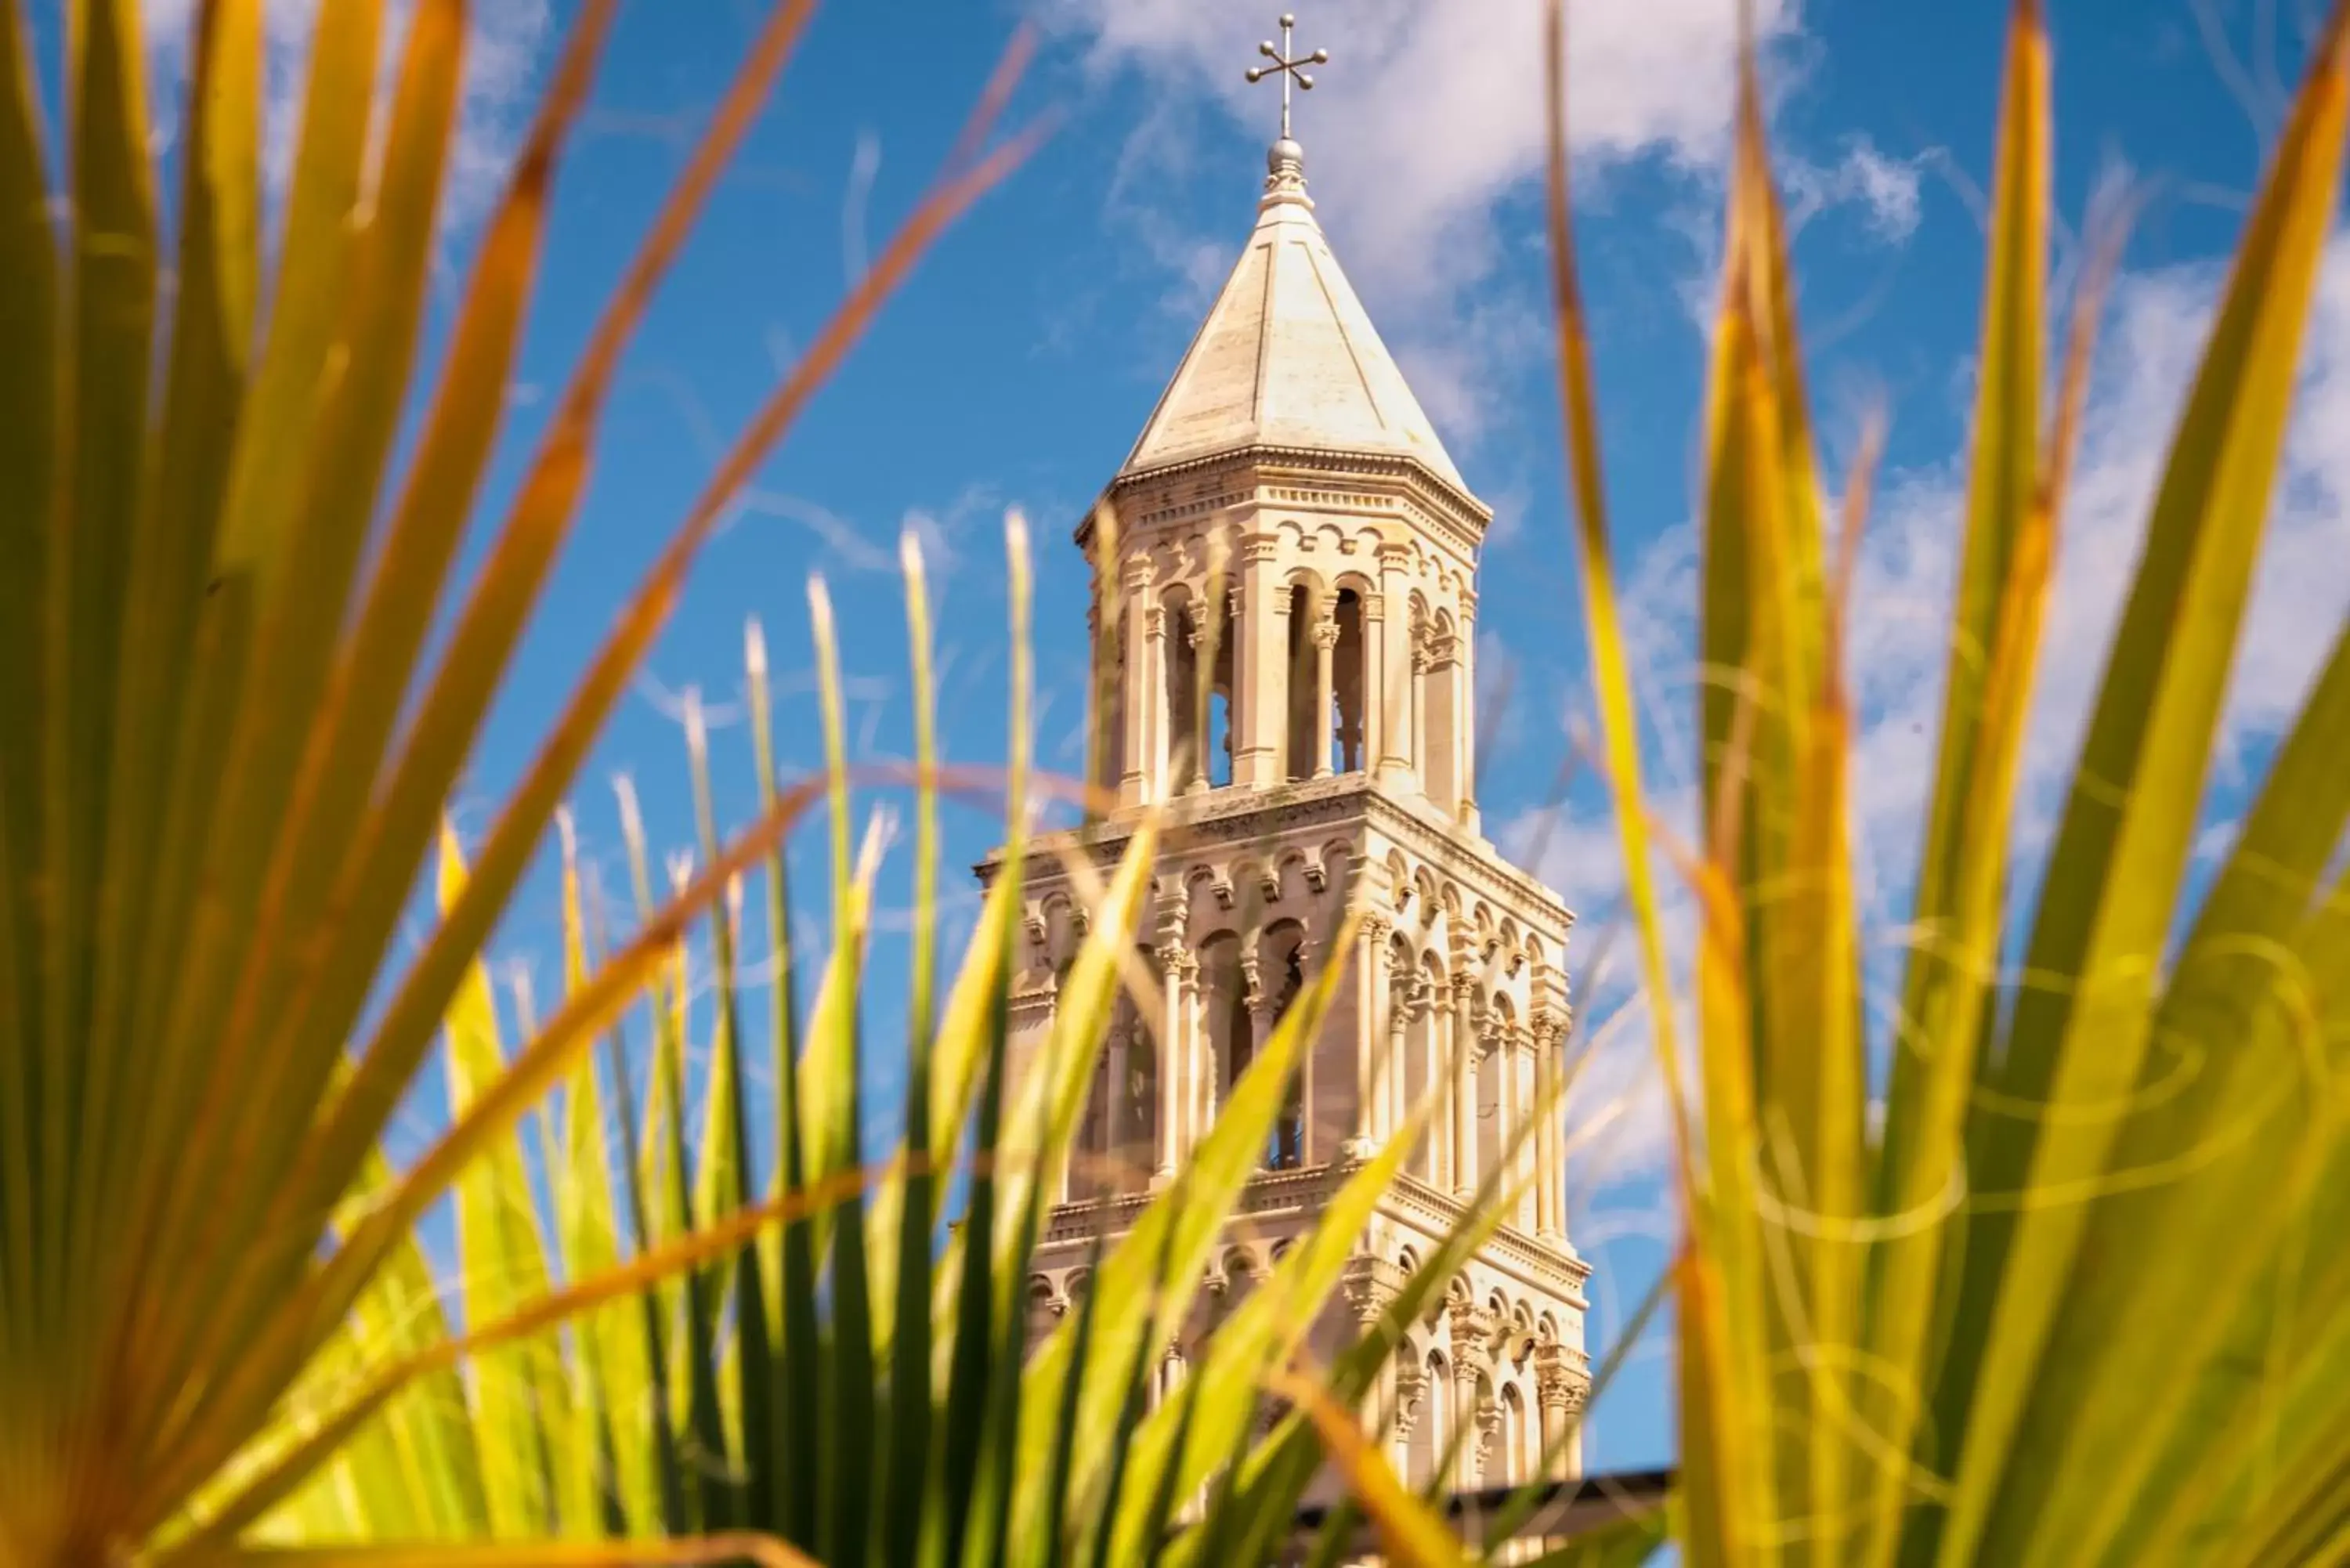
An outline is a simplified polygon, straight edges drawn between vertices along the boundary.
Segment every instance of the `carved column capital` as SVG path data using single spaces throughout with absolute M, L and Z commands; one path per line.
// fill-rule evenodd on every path
M 1260 958 L 1253 950 L 1243 951 L 1240 960 L 1243 1004 L 1253 1012 L 1263 1011 L 1269 1002 L 1263 986 Z
M 1334 649 L 1341 633 L 1336 621 L 1326 614 L 1312 624 L 1311 632 L 1314 642 L 1318 649 Z
M 1548 1344 L 1537 1347 L 1534 1359 L 1537 1397 L 1542 1407 L 1571 1415 L 1582 1409 L 1587 1401 L 1590 1387 L 1588 1376 L 1562 1345 Z
M 1397 1401 L 1394 1429 L 1399 1438 L 1409 1438 L 1419 1407 L 1428 1389 L 1429 1381 L 1425 1369 L 1407 1362 L 1398 1364 L 1395 1377 Z
M 1450 1307 L 1448 1316 L 1454 1363 L 1463 1376 L 1484 1373 L 1490 1366 L 1492 1326 L 1486 1313 L 1465 1301 L 1455 1301 Z

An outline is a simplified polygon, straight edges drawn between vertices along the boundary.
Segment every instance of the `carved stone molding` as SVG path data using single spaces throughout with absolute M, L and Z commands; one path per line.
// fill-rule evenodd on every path
M 1571 1414 L 1583 1408 L 1589 1396 L 1590 1381 L 1583 1358 L 1571 1353 L 1565 1345 L 1552 1341 L 1537 1345 L 1534 1356 L 1537 1397 L 1542 1407 Z
M 1424 1369 L 1409 1362 L 1399 1362 L 1396 1367 L 1395 1383 L 1397 1401 L 1394 1424 L 1397 1437 L 1408 1438 L 1429 1386 L 1429 1378 Z
M 1457 1300 L 1451 1303 L 1448 1314 L 1450 1334 L 1455 1365 L 1464 1375 L 1473 1372 L 1482 1374 L 1491 1370 L 1493 1327 L 1488 1314 L 1468 1302 Z

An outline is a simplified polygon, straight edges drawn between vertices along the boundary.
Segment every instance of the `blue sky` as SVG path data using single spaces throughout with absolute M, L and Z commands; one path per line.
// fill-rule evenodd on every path
M 774 459 L 702 564 L 682 606 L 577 789 L 582 850 L 622 889 L 610 777 L 632 776 L 658 845 L 691 842 L 677 694 L 697 688 L 713 713 L 723 818 L 748 815 L 748 755 L 737 714 L 744 621 L 763 619 L 779 673 L 786 753 L 815 761 L 804 580 L 822 571 L 841 607 L 853 744 L 866 756 L 901 754 L 909 734 L 895 541 L 910 526 L 925 541 L 941 593 L 948 753 L 969 763 L 1004 755 L 1003 510 L 1023 508 L 1036 543 L 1041 763 L 1074 769 L 1082 702 L 1084 573 L 1067 532 L 1121 460 L 1245 233 L 1276 106 L 1241 81 L 1275 0 L 836 0 L 827 5 L 626 362 L 589 496 L 456 807 L 478 829 L 715 456 L 918 195 L 1016 25 L 1035 22 L 1042 47 L 1011 117 L 1055 116 L 1052 140 L 941 244 Z M 1586 712 L 1577 589 L 1567 551 L 1540 234 L 1538 0 L 1336 0 L 1302 11 L 1299 42 L 1334 54 L 1296 119 L 1322 224 L 1471 483 L 1497 511 L 1482 579 L 1484 815 L 1582 914 L 1569 964 L 1597 1044 L 1574 1202 L 1576 1242 L 1597 1264 L 1594 1354 L 1656 1270 L 1671 1224 L 1655 1178 L 1660 1130 L 1642 1022 L 1607 942 L 1621 877 L 1603 804 L 1580 782 L 1554 805 L 1571 720 Z M 1862 701 L 1858 837 L 1877 939 L 1895 937 L 1932 724 L 1959 493 L 2002 30 L 1999 5 L 1758 0 L 1823 440 L 1840 465 L 1869 406 L 1890 417 L 1890 447 L 1862 564 L 1854 668 Z M 2127 178 L 2144 202 L 2108 323 L 2065 545 L 2021 850 L 2048 831 L 2158 458 L 2219 276 L 2318 7 L 2310 0 L 2055 0 L 2059 204 L 2074 229 L 2101 182 Z M 1571 119 L 1617 539 L 1664 805 L 1685 806 L 1691 481 L 1726 129 L 1731 0 L 1571 0 Z M 492 508 L 503 500 L 602 301 L 751 32 L 750 0 L 631 0 L 564 174 Z M 2330 247 L 2305 392 L 2210 805 L 2215 846 L 2350 597 L 2350 237 Z M 471 243 L 570 8 L 546 0 L 476 0 L 478 52 L 434 329 L 446 326 Z M 1630 1467 L 1670 1452 L 1666 1368 L 1644 1354 L 1593 1417 L 1596 1463 Z M 554 890 L 536 879 L 500 939 L 500 952 L 556 981 Z M 276 6 L 277 88 L 289 104 L 309 4 Z M 954 816 L 949 867 L 969 864 L 999 836 L 983 811 Z M 163 69 L 189 0 L 147 0 Z M 2062 286 L 2078 259 L 2069 229 L 2055 261 Z M 876 973 L 892 975 L 903 949 L 885 937 Z

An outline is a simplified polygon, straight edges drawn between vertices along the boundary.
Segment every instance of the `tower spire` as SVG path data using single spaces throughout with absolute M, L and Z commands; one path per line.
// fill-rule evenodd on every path
M 1315 79 L 1302 67 L 1327 63 L 1330 57 L 1327 48 L 1315 48 L 1310 55 L 1299 56 L 1293 52 L 1294 14 L 1284 13 L 1279 19 L 1282 39 L 1279 48 L 1270 40 L 1261 42 L 1258 52 L 1274 64 L 1249 67 L 1245 79 L 1253 84 L 1273 76 L 1280 79 L 1282 90 L 1279 137 L 1268 152 L 1269 189 L 1294 184 L 1302 193 L 1303 175 L 1302 150 L 1292 135 L 1292 81 L 1300 91 L 1312 89 Z

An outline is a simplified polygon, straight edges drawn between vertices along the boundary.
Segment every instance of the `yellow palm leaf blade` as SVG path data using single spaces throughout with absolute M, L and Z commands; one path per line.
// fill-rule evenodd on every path
M 750 1532 L 720 1532 L 698 1535 L 598 1541 L 564 1541 L 505 1543 L 361 1544 L 329 1546 L 226 1548 L 184 1558 L 190 1568 L 699 1568 L 702 1565 L 750 1562 L 761 1568 L 821 1568 L 813 1560 L 775 1537 Z
M 294 1492 L 320 1462 L 420 1381 L 459 1366 L 466 1360 L 542 1334 L 570 1319 L 641 1293 L 647 1286 L 735 1251 L 767 1229 L 835 1208 L 868 1188 L 875 1173 L 849 1170 L 787 1195 L 744 1207 L 716 1223 L 675 1238 L 603 1272 L 552 1292 L 500 1320 L 469 1327 L 463 1334 L 440 1336 L 411 1352 L 376 1365 L 302 1435 L 301 1441 L 258 1469 L 164 1555 L 166 1563 L 192 1558 L 221 1548 Z
M 2337 5 L 2316 47 L 2309 74 L 2248 227 L 2152 509 L 2145 553 L 2114 644 L 2071 798 L 2052 852 L 2026 961 L 2030 972 L 2056 981 L 2020 990 L 1991 1090 L 1994 1110 L 1978 1119 L 1969 1160 L 1985 1197 L 2016 1206 L 1974 1215 L 1939 1411 L 1950 1437 L 1964 1434 L 1954 1496 L 1939 1547 L 1944 1563 L 1968 1562 L 1986 1545 L 2018 1449 L 2017 1439 L 2078 1254 L 2093 1197 L 2108 1183 L 2121 1119 L 2095 1110 L 2125 1102 L 2149 1059 L 2155 976 L 2195 828 L 2201 789 L 2284 433 L 2301 341 L 2341 172 L 2345 112 L 2350 112 L 2350 5 Z M 2028 1121 L 1999 1108 L 2046 1106 Z
M 2309 947 L 2330 933 L 2308 914 L 2350 814 L 2350 781 L 2340 763 L 2350 751 L 2350 627 L 2345 627 L 2286 740 L 2184 947 L 2156 1018 L 2161 1054 L 2147 1064 L 2142 1104 L 2125 1127 L 2111 1167 L 2116 1189 L 2092 1210 L 2075 1283 L 2052 1333 L 2047 1368 L 2033 1391 L 2007 1507 L 2019 1542 L 2031 1531 L 2026 1563 L 2045 1560 L 2050 1511 L 2064 1509 L 2073 1523 L 2060 1533 L 2084 1553 L 2102 1547 L 2133 1521 L 2139 1481 L 2165 1449 L 2190 1433 L 2209 1433 L 2227 1412 L 2210 1385 L 2235 1377 L 2241 1353 L 2226 1345 L 2232 1316 L 2211 1310 L 2207 1283 L 2164 1267 L 2156 1244 L 2189 1250 L 2215 1276 L 2253 1277 L 2284 1247 L 2297 1249 L 2313 1186 L 2343 1135 L 2342 1114 L 2328 1099 L 2347 1050 L 2337 1041 L 2329 1054 L 2319 1019 L 2350 986 L 2344 952 Z M 2138 1373 L 2155 1356 L 2174 1372 L 2150 1389 Z M 2049 1425 L 2073 1435 L 2039 1456 Z
M 1685 1186 L 1695 1188 L 1694 1168 L 1686 1145 L 1691 1125 L 1671 1020 L 1669 972 L 1666 967 L 1653 871 L 1649 859 L 1636 718 L 1610 560 L 1587 334 L 1575 269 L 1567 182 L 1563 59 L 1565 35 L 1561 0 L 1550 0 L 1549 217 L 1555 301 L 1560 322 L 1563 396 L 1594 682 L 1601 714 L 1607 773 L 1623 846 L 1629 905 L 1638 929 L 1644 983 L 1650 998 L 1661 1078 L 1666 1085 Z
M 650 1457 L 642 1442 L 615 1441 L 613 1475 L 603 1474 L 602 1435 L 638 1430 L 644 1417 L 638 1402 L 648 1384 L 640 1324 L 623 1309 L 609 1309 L 583 1316 L 572 1330 L 579 1383 L 569 1459 L 572 1473 L 592 1486 L 608 1484 L 632 1530 L 650 1530 L 658 1517 Z M 598 1064 L 593 1052 L 582 1055 L 564 1089 L 559 1150 L 554 1160 L 554 1210 L 564 1278 L 567 1283 L 609 1270 L 619 1262 L 619 1215 Z M 560 815 L 562 862 L 563 995 L 569 998 L 586 985 L 589 973 L 588 941 L 576 834 L 568 812 Z M 567 1529 L 575 1522 L 568 1511 L 582 1480 L 576 1479 L 567 1501 Z
M 1353 1496 L 1378 1530 L 1384 1561 L 1414 1568 L 1464 1568 L 1471 1561 L 1450 1529 L 1397 1475 L 1383 1447 L 1364 1431 L 1355 1413 L 1341 1407 L 1317 1379 L 1303 1372 L 1282 1367 L 1267 1374 L 1265 1389 L 1290 1401 L 1306 1416 Z
M 559 1364 L 548 1365 L 549 1345 L 529 1343 L 477 1361 L 472 1369 L 473 1401 L 483 1439 L 479 1448 L 491 1533 L 506 1537 L 548 1532 L 556 1516 L 540 1458 L 562 1426 L 559 1402 L 566 1391 Z M 497 1321 L 522 1303 L 545 1294 L 550 1282 L 520 1139 L 500 1137 L 455 1182 L 460 1303 L 465 1323 Z M 452 1002 L 447 1017 L 445 1062 L 451 1117 L 459 1119 L 507 1069 L 487 966 L 476 960 Z M 443 826 L 436 887 L 442 908 L 453 904 L 464 881 L 463 860 L 453 828 Z
M 217 1188 L 212 1171 L 285 1170 L 305 1134 L 325 1075 L 340 1059 L 340 1041 L 317 1033 L 296 1043 L 277 1041 L 275 1019 L 314 932 L 287 924 L 289 820 L 315 777 L 300 765 L 329 682 L 335 646 L 405 395 L 421 316 L 444 167 L 454 135 L 463 70 L 463 24 L 451 0 L 436 0 L 418 10 L 398 75 L 364 221 L 349 236 L 350 273 L 319 384 L 306 394 L 322 405 L 286 523 L 267 535 L 274 556 L 259 571 L 282 574 L 299 587 L 257 597 L 255 633 L 210 838 L 206 888 L 190 951 L 201 955 L 201 997 L 226 1006 L 189 1028 L 177 1016 L 166 1026 L 172 1049 L 207 1054 L 213 1066 L 180 1158 L 190 1163 L 178 1182 L 179 1219 L 166 1232 L 183 1253 L 167 1263 L 195 1298 L 212 1303 L 208 1334 L 175 1344 L 176 1367 L 206 1366 L 236 1332 L 252 1298 L 283 1290 L 286 1277 L 252 1270 L 220 1238 L 244 1233 L 280 1194 L 275 1181 Z M 299 869 L 323 884 L 322 866 Z M 224 1265 L 211 1273 L 192 1257 Z
M 42 1255 L 35 1230 L 36 1171 L 43 1158 L 36 1130 L 46 1126 L 34 1092 L 48 1049 L 44 1041 L 45 929 L 36 899 L 44 859 L 44 780 L 48 757 L 47 607 L 52 594 L 50 543 L 60 337 L 57 318 L 59 260 L 53 229 L 33 59 L 20 7 L 0 6 L 0 558 L 9 569 L 0 571 L 0 727 L 13 739 L 0 749 L 0 1373 L 30 1409 L 54 1368 L 40 1366 L 33 1331 Z M 0 1474 L 32 1460 L 11 1457 L 5 1423 L 0 1425 Z
M 163 1495 L 189 1486 L 224 1459 L 268 1402 L 272 1388 L 327 1337 L 373 1272 L 433 1202 L 571 1068 L 578 1055 L 638 994 L 683 931 L 722 892 L 726 881 L 773 848 L 806 808 L 814 792 L 805 788 L 787 793 L 677 898 L 669 903 L 564 1006 L 410 1168 L 289 1300 L 253 1328 L 255 1344 L 224 1376 L 220 1392 L 203 1413 L 210 1420 L 191 1432 L 151 1486 Z
M 1962 1177 L 1961 1134 L 1981 1026 L 1998 957 L 2004 854 L 2052 561 L 2057 485 L 2043 485 L 2037 412 L 2044 355 L 2043 302 L 2051 131 L 2048 45 L 2035 0 L 2017 0 L 2009 24 L 1967 517 L 1948 660 L 1937 776 L 1914 897 L 1916 937 L 1892 1039 L 1892 1067 L 1879 1158 L 1877 1207 L 1884 1233 L 1873 1253 L 1868 1357 L 1882 1371 L 1863 1391 L 1865 1420 L 1887 1450 L 1876 1468 L 1869 1561 L 1889 1563 L 1917 1484 L 1906 1459 L 1929 1394 L 1929 1347 L 1950 1217 Z M 2072 375 L 2085 378 L 2087 341 L 2075 337 Z M 2075 321 L 2094 321 L 2095 308 L 2085 297 Z
M 126 0 L 85 0 L 66 9 L 65 108 L 71 271 L 62 327 L 74 370 L 53 389 L 65 434 L 52 495 L 35 504 L 51 529 L 43 552 L 48 572 L 39 791 L 41 1059 L 34 1210 L 44 1262 L 33 1281 L 66 1403 L 82 1402 L 94 1335 L 104 1333 L 95 1288 L 111 1251 L 91 1244 L 91 1208 L 115 1153 L 108 1112 L 124 1074 L 110 1054 L 85 1048 L 98 1004 L 93 951 L 124 919 L 131 885 L 105 876 L 104 842 L 115 746 L 113 701 L 124 680 L 124 620 L 130 600 L 145 464 L 116 456 L 144 451 L 157 282 L 156 194 L 144 145 L 149 126 L 139 14 Z

